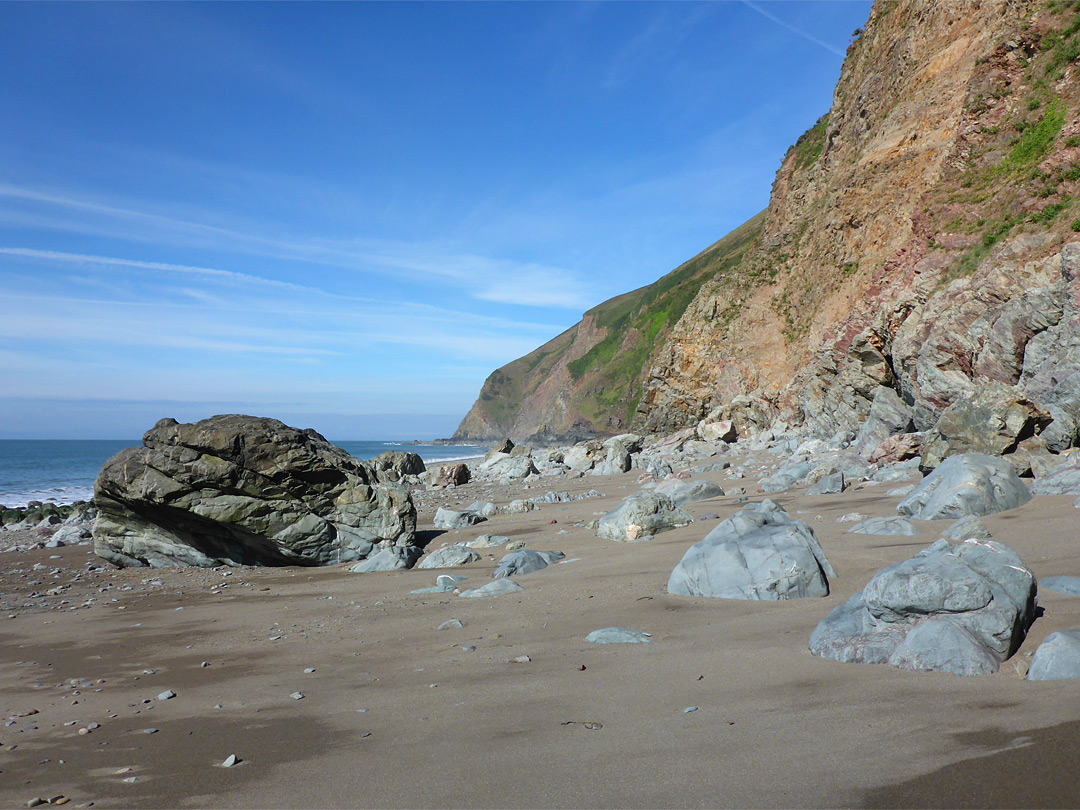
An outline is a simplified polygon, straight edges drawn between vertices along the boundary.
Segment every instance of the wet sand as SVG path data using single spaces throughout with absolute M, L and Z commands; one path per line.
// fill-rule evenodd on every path
M 485 549 L 485 560 L 459 569 L 350 574 L 344 565 L 319 569 L 110 570 L 87 573 L 87 546 L 0 555 L 0 711 L 9 725 L 0 728 L 0 805 L 20 808 L 37 796 L 105 807 L 1080 807 L 1080 781 L 1073 766 L 1080 754 L 1080 682 L 1027 682 L 1021 678 L 1030 654 L 1051 631 L 1080 627 L 1080 599 L 1040 591 L 1043 614 L 1016 655 L 996 675 L 970 678 L 840 663 L 811 656 L 806 643 L 816 623 L 886 565 L 905 559 L 937 538 L 948 522 L 919 522 L 919 537 L 855 535 L 835 519 L 849 511 L 891 516 L 899 499 L 883 494 L 895 484 L 867 486 L 838 495 L 804 497 L 805 486 L 771 496 L 811 525 L 837 571 L 829 598 L 770 603 L 669 596 L 664 588 L 673 565 L 718 522 L 712 517 L 633 545 L 604 540 L 574 523 L 591 521 L 639 488 L 636 472 L 622 476 L 530 479 L 530 489 L 476 484 L 425 497 L 420 526 L 429 549 L 489 532 L 523 540 L 534 550 L 562 550 L 569 561 L 516 579 L 523 593 L 464 600 L 453 594 L 409 595 L 445 572 L 466 575 L 466 588 L 487 583 L 504 549 Z M 1074 496 L 1036 498 L 1018 510 L 982 518 L 994 537 L 1015 549 L 1038 576 L 1080 575 Z M 442 533 L 430 530 L 435 506 L 595 489 L 605 497 L 539 507 L 528 514 L 495 516 L 479 526 Z M 592 645 L 585 634 L 609 625 L 648 631 L 652 644 Z M 728 516 L 741 507 L 732 496 L 688 504 L 691 514 Z M 732 482 L 720 471 L 695 477 L 748 487 L 750 500 L 762 500 L 751 478 Z M 30 597 L 63 582 L 71 585 L 58 595 Z M 242 761 L 233 768 L 219 767 L 231 753 Z M 438 630 L 451 617 L 465 627 Z

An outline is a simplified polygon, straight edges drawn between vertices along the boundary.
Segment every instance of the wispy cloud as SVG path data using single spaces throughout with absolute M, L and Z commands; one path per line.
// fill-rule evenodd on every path
M 844 51 L 787 22 L 762 8 L 756 3 L 746 0 L 742 0 L 743 4 L 754 11 L 792 33 L 841 57 L 845 56 Z

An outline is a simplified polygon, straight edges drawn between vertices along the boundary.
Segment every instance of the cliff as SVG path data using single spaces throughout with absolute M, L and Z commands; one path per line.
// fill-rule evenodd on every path
M 1080 267 L 1080 205 L 1080 80 L 1080 15 L 1077 4 L 1028 0 L 953 0 L 949 3 L 877 1 L 862 33 L 849 48 L 830 110 L 787 152 L 773 186 L 769 207 L 740 256 L 729 255 L 722 271 L 688 276 L 697 289 L 669 332 L 664 325 L 639 355 L 649 367 L 639 378 L 636 362 L 600 375 L 606 356 L 597 348 L 630 342 L 641 321 L 599 318 L 600 306 L 565 335 L 493 375 L 463 426 L 524 436 L 559 425 L 584 433 L 636 428 L 660 432 L 689 426 L 714 411 L 746 429 L 783 425 L 825 436 L 860 429 L 876 396 L 890 389 L 913 409 L 915 429 L 936 430 L 945 411 L 994 390 L 1000 410 L 1007 399 L 1042 415 L 1012 438 L 1028 438 L 1052 417 L 1053 444 L 1059 448 L 1080 441 L 1080 293 L 1074 280 Z M 589 395 L 575 411 L 557 406 L 588 388 Z M 589 355 L 600 361 L 578 378 Z
M 1077 120 L 1080 20 L 1075 5 L 1001 0 L 961 2 L 876 2 L 862 36 L 849 49 L 830 111 L 787 155 L 775 181 L 762 237 L 734 273 L 705 283 L 658 356 L 636 415 L 640 427 L 665 430 L 692 424 L 716 408 L 739 421 L 740 410 L 824 435 L 860 426 L 879 387 L 894 388 L 915 410 L 915 427 L 930 429 L 948 406 L 992 381 L 1047 400 L 1047 385 L 1028 380 L 1058 379 L 1052 398 L 1075 417 L 1080 408 L 1080 390 L 1065 392 L 1059 382 L 1074 375 L 1062 349 L 1052 361 L 1041 338 L 1037 355 L 1027 351 L 1031 341 L 1050 328 L 1068 346 L 1076 329 L 1076 291 L 1062 246 L 1080 230 L 1075 198 L 1080 192 L 1080 125 Z
M 622 432 L 628 428 L 641 397 L 648 369 L 653 365 L 670 332 L 704 282 L 735 267 L 759 233 L 765 216 L 760 214 L 653 284 L 608 300 L 585 313 L 581 321 L 537 350 L 493 372 L 485 382 L 478 399 L 455 432 L 454 440 L 485 441 L 506 437 L 540 442 L 570 440 Z

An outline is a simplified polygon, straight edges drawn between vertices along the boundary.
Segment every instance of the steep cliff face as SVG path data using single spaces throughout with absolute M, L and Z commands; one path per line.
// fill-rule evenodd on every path
M 989 379 L 1052 399 L 1062 417 L 1080 418 L 1080 390 L 1063 394 L 1060 380 L 1076 375 L 1067 364 L 1076 328 L 1075 259 L 1060 250 L 1080 229 L 1080 126 L 1078 122 L 1080 21 L 1075 4 L 1014 0 L 885 2 L 878 1 L 860 38 L 850 47 L 830 112 L 789 151 L 777 176 L 762 235 L 737 268 L 705 283 L 658 354 L 636 414 L 637 426 L 660 431 L 692 424 L 714 409 L 754 411 L 754 422 L 774 420 L 826 434 L 859 426 L 880 386 L 894 388 L 915 408 L 917 428 L 930 428 L 949 405 Z
M 579 323 L 533 352 L 493 372 L 484 383 L 478 399 L 455 432 L 455 440 L 486 441 L 508 436 L 516 440 L 555 441 L 618 433 L 627 430 L 641 396 L 648 368 L 654 363 L 672 328 L 705 281 L 733 270 L 760 232 L 765 214 L 759 215 L 653 284 L 606 301 L 587 312 Z

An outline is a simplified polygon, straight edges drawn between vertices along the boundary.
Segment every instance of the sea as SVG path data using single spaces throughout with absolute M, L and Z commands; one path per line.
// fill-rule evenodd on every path
M 10 508 L 23 507 L 30 501 L 52 502 L 58 505 L 91 499 L 94 481 L 104 462 L 124 448 L 141 445 L 139 440 L 0 440 L 0 505 Z M 366 460 L 386 451 L 415 452 L 429 465 L 485 455 L 486 448 L 469 445 L 431 445 L 390 441 L 333 441 L 353 457 Z

